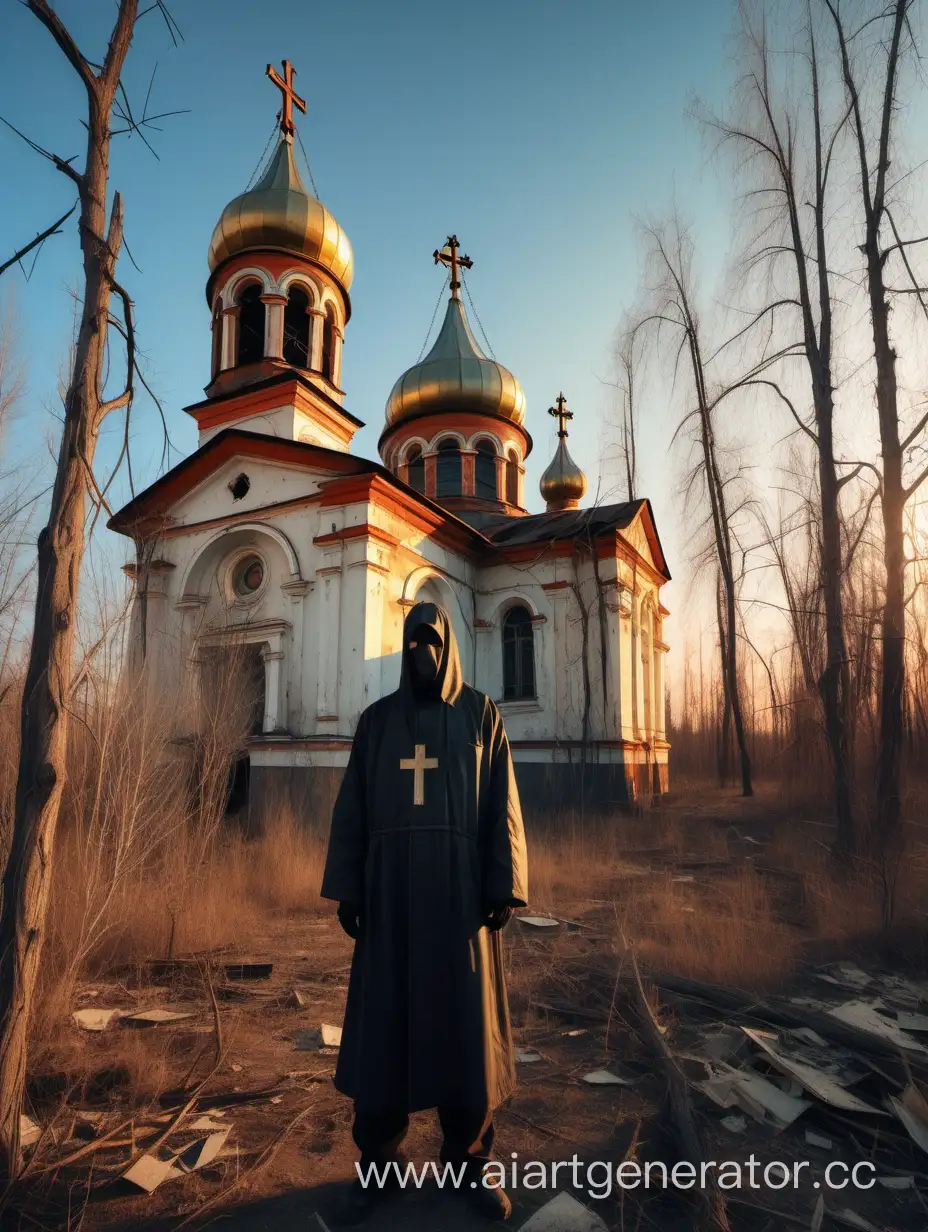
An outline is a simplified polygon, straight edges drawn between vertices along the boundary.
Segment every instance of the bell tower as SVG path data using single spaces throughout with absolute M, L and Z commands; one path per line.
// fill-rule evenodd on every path
M 295 91 L 293 65 L 285 59 L 282 74 L 269 64 L 265 73 L 282 94 L 276 144 L 256 183 L 226 205 L 214 230 L 208 256 L 210 274 L 205 289 L 211 312 L 212 344 L 211 370 L 205 401 L 185 409 L 197 420 L 201 444 L 218 430 L 232 425 L 346 451 L 361 422 L 343 409 L 342 356 L 344 333 L 351 311 L 349 292 L 354 267 L 349 239 L 332 214 L 304 187 L 296 162 L 294 142 L 299 140 L 293 112 L 306 113 L 307 102 Z

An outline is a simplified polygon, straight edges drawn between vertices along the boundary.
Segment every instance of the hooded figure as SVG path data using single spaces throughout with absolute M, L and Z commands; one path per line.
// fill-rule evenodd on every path
M 482 1168 L 492 1145 L 492 1112 L 515 1088 L 515 1068 L 499 931 L 515 907 L 527 905 L 526 855 L 522 819 L 507 737 L 496 704 L 463 682 L 457 643 L 446 611 L 432 603 L 419 603 L 405 617 L 400 689 L 369 706 L 361 716 L 333 816 L 321 896 L 339 901 L 339 917 L 346 931 L 356 938 L 341 1045 L 335 1075 L 335 1088 L 356 1100 L 354 1135 L 364 1163 L 391 1159 L 406 1130 L 409 1112 L 437 1107 L 445 1137 L 442 1160 Z M 355 1182 L 343 1222 L 360 1222 L 380 1193 Z M 496 1218 L 509 1213 L 506 1195 L 465 1184 L 463 1191 Z

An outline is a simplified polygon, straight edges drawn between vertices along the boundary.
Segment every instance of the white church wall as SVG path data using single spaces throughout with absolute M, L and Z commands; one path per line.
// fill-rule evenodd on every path
M 181 499 L 170 511 L 174 524 L 187 525 L 222 517 L 239 516 L 246 512 L 315 493 L 321 484 L 333 478 L 329 472 L 294 467 L 244 456 L 236 456 L 210 475 Z M 237 500 L 230 487 L 243 474 L 248 480 L 248 491 Z

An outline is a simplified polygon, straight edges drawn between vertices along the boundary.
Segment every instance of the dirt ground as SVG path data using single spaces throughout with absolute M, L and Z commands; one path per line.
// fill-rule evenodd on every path
M 117 1008 L 127 1013 L 156 1006 L 193 1014 L 179 1023 L 144 1028 L 117 1021 L 99 1033 L 70 1028 L 60 1068 L 89 1076 L 52 1123 L 59 1157 L 79 1148 L 84 1137 L 132 1117 L 133 1125 L 117 1138 L 122 1143 L 50 1174 L 46 1197 L 35 1196 L 35 1218 L 45 1227 L 62 1222 L 63 1204 L 78 1210 L 91 1183 L 82 1225 L 89 1230 L 174 1228 L 187 1218 L 246 1232 L 293 1226 L 336 1232 L 334 1210 L 357 1156 L 350 1137 L 351 1106 L 332 1086 L 335 1049 L 303 1050 L 301 1033 L 343 1020 L 351 946 L 332 914 L 313 903 L 307 911 L 268 920 L 264 933 L 250 937 L 247 950 L 211 955 L 222 1035 L 222 1059 L 186 1123 L 205 1113 L 231 1130 L 214 1162 L 144 1195 L 118 1179 L 130 1157 L 170 1124 L 165 1108 L 202 1050 L 193 1079 L 208 1074 L 214 1058 L 214 1015 L 201 970 L 193 963 L 126 971 L 81 988 L 75 1008 Z M 568 922 L 549 933 L 513 921 L 505 937 L 516 1045 L 540 1053 L 540 1060 L 519 1063 L 519 1091 L 497 1115 L 496 1154 L 501 1161 L 581 1161 L 676 1160 L 682 1157 L 665 1110 L 665 1080 L 634 1026 L 616 944 L 623 887 L 650 878 L 675 880 L 689 926 L 699 928 L 699 878 L 722 863 L 734 869 L 768 841 L 775 817 L 764 801 L 738 801 L 729 794 L 686 809 L 686 824 L 714 831 L 708 849 L 727 852 L 722 860 L 705 857 L 705 843 L 643 846 L 557 915 Z M 457 1195 L 428 1184 L 390 1199 L 366 1225 L 373 1232 L 462 1232 L 486 1226 Z M 584 1179 L 576 1190 L 563 1170 L 559 1185 L 600 1215 L 609 1229 L 692 1229 L 692 1207 L 679 1195 L 625 1191 L 596 1199 Z M 733 1194 L 734 1227 L 740 1232 L 809 1226 L 816 1196 L 809 1187 L 799 1194 Z M 737 1138 L 720 1126 L 724 1110 L 702 1107 L 698 1115 L 713 1159 L 742 1159 L 758 1144 L 767 1159 L 814 1158 L 793 1126 L 772 1142 L 769 1133 Z M 880 1220 L 878 1228 L 924 1228 L 928 1223 L 901 1195 L 884 1191 L 853 1200 L 860 1217 Z M 413 1162 L 438 1159 L 439 1142 L 433 1113 L 414 1116 L 404 1153 Z M 557 1191 L 507 1186 L 515 1204 L 511 1226 L 518 1228 Z M 36 1086 L 33 1111 L 40 1125 L 48 1124 L 56 1097 L 54 1075 L 46 1075 Z M 229 979 L 230 962 L 273 963 L 267 978 Z M 590 1085 L 583 1076 L 604 1068 L 625 1078 L 625 1085 Z M 199 1136 L 181 1124 L 169 1141 L 176 1150 Z M 787 990 L 803 991 L 809 980 L 798 970 L 782 982 Z M 672 1006 L 660 1010 L 671 1040 L 677 1029 Z M 80 1126 L 80 1109 L 97 1115 L 95 1129 Z

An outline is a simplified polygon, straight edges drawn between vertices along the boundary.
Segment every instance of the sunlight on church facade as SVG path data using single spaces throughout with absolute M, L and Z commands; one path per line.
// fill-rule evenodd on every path
M 438 601 L 451 616 L 461 650 L 465 679 L 500 704 L 523 797 L 563 809 L 583 796 L 600 805 L 623 803 L 667 790 L 668 746 L 665 729 L 662 585 L 670 578 L 648 501 L 583 506 L 588 483 L 566 447 L 571 413 L 562 394 L 550 411 L 558 426 L 558 448 L 540 483 L 545 513 L 526 512 L 525 463 L 532 447 L 525 396 L 517 378 L 478 347 L 461 298 L 463 271 L 473 266 L 453 235 L 432 257 L 449 284 L 443 321 L 429 353 L 401 374 L 387 397 L 377 462 L 352 453 L 352 438 L 364 424 L 349 407 L 350 363 L 345 361 L 354 257 L 347 237 L 332 214 L 304 188 L 295 158 L 293 108 L 305 110 L 285 61 L 283 77 L 267 69 L 283 96 L 278 141 L 256 184 L 224 207 L 211 239 L 206 292 L 212 319 L 211 371 L 205 399 L 185 409 L 198 425 L 198 449 L 115 514 L 110 525 L 136 543 L 131 661 L 164 687 L 209 675 L 224 648 L 238 647 L 254 685 L 255 707 L 248 750 L 252 797 L 277 784 L 306 797 L 338 781 L 360 712 L 399 683 L 403 615 L 418 600 Z

